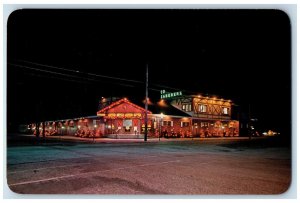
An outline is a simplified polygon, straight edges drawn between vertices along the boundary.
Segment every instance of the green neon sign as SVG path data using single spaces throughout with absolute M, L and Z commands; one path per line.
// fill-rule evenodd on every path
M 164 90 L 162 90 L 160 91 L 161 95 L 161 99 L 171 98 L 179 96 L 182 96 L 182 91 L 175 92 L 169 93 L 171 92 L 167 92 Z

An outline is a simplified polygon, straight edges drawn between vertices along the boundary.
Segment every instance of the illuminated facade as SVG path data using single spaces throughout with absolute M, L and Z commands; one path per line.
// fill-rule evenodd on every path
M 140 137 L 141 133 L 145 132 L 145 118 L 146 110 L 132 103 L 125 98 L 108 105 L 102 109 L 97 112 L 97 116 L 102 120 L 104 124 L 101 130 L 105 135 L 124 135 L 135 135 L 135 137 Z M 150 131 L 151 125 L 151 120 L 149 119 L 147 124 Z M 150 115 L 153 113 L 147 110 L 147 114 Z
M 105 101 L 105 105 L 101 104 L 96 116 L 70 119 L 58 121 L 46 122 L 40 125 L 40 135 L 42 135 L 44 130 L 46 136 L 58 134 L 63 135 L 70 135 L 82 137 L 100 137 L 123 138 L 143 138 L 146 126 L 148 129 L 148 136 L 151 137 L 216 137 L 239 136 L 239 122 L 235 120 L 231 120 L 232 110 L 232 104 L 230 100 L 227 100 L 196 96 L 190 96 L 174 95 L 179 97 L 169 98 L 170 101 L 162 100 L 155 105 L 149 105 L 149 112 L 125 98 L 110 102 Z M 145 121 L 145 116 L 147 112 L 148 117 L 147 124 Z M 33 131 L 35 126 L 31 125 Z
M 232 102 L 229 100 L 220 99 L 208 97 L 203 97 L 199 95 L 191 95 L 171 99 L 170 105 L 186 113 L 189 117 L 188 122 L 183 120 L 185 126 L 190 126 L 189 130 L 193 137 L 195 136 L 204 137 L 220 137 L 235 136 L 239 136 L 239 122 L 231 119 L 232 115 Z M 181 128 L 184 126 L 181 122 Z

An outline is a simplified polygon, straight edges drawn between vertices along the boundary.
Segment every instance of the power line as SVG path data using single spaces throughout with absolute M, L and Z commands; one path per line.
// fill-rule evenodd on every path
M 115 77 L 104 75 L 97 74 L 85 72 L 78 71 L 64 68 L 62 68 L 54 66 L 42 64 L 28 61 L 24 60 L 17 60 L 20 61 L 32 64 L 46 67 L 54 69 L 62 70 L 78 74 L 81 73 L 81 74 L 85 74 L 98 77 L 106 78 L 110 79 L 119 80 L 130 82 L 139 83 L 144 83 L 141 81 L 133 80 L 129 79 L 119 78 L 120 77 Z
M 38 63 L 25 60 L 17 60 L 23 62 L 35 65 L 42 66 L 54 69 L 61 70 L 74 73 L 77 74 L 84 74 L 92 76 L 104 78 L 116 80 L 120 81 L 131 82 L 135 83 L 144 84 L 144 82 L 142 81 L 135 80 L 122 78 L 118 77 L 109 76 L 105 75 L 92 73 L 79 71 L 63 68 L 55 66 Z M 154 86 L 163 88 L 170 89 L 178 91 L 182 89 L 172 87 L 154 83 L 154 84 L 151 85 Z M 157 89 L 152 88 L 152 90 L 154 90 L 156 91 Z
M 76 76 L 68 74 L 60 73 L 58 72 L 45 70 L 37 68 L 34 68 L 22 65 L 10 63 L 7 64 L 27 69 L 30 69 L 36 71 L 44 72 L 57 75 L 60 75 L 68 77 L 80 79 L 84 79 L 95 82 L 100 82 L 104 83 L 115 84 L 130 87 L 135 87 L 132 85 L 120 83 L 115 83 L 106 81 L 102 81 L 94 79 L 84 77 L 80 76 Z M 80 81 L 76 81 L 64 78 L 60 78 L 56 77 L 58 80 L 59 79 L 60 79 L 73 82 L 78 82 Z M 42 76 L 45 77 L 52 78 L 56 78 L 54 77 L 46 76 Z
M 136 88 L 136 86 L 131 85 L 122 83 L 118 83 L 105 81 L 88 78 L 84 77 L 76 76 L 68 74 L 61 73 L 53 71 L 45 70 L 22 65 L 10 63 L 7 64 L 18 67 L 32 70 L 37 71 L 44 72 L 56 75 L 64 76 L 69 77 L 80 79 L 84 79 L 95 82 L 98 82 L 112 84 L 129 87 L 134 88 Z M 42 77 L 55 78 L 59 79 L 73 82 L 77 82 L 78 83 L 79 81 L 72 80 L 64 78 L 53 77 L 49 76 L 44 76 Z M 152 88 L 148 88 L 151 89 L 153 91 L 161 91 L 158 89 Z M 38 76 L 42 76 L 40 75 L 35 75 Z M 34 74 L 33 76 L 35 76 Z
M 13 65 L 14 66 L 23 68 L 37 71 L 48 73 L 59 75 L 70 77 L 82 79 L 83 77 L 76 76 L 62 73 L 52 71 L 40 69 L 27 66 L 16 64 L 12 63 L 8 63 L 9 65 Z M 96 80 L 88 78 L 83 78 L 85 79 L 93 81 L 97 81 Z
M 129 79 L 116 77 L 99 74 L 98 74 L 87 72 L 78 71 L 65 68 L 57 67 L 55 66 L 38 63 L 25 60 L 16 60 L 38 66 L 47 67 L 53 69 L 65 71 L 72 73 L 79 74 L 86 74 L 87 76 L 84 76 L 80 75 L 80 76 L 73 75 L 59 72 L 51 71 L 38 68 L 34 68 L 27 66 L 12 63 L 8 63 L 8 64 L 24 68 L 31 69 L 37 71 L 45 72 L 53 74 L 63 75 L 63 76 L 76 78 L 89 80 L 90 81 L 106 83 L 115 84 L 117 83 L 101 81 L 94 79 L 93 79 L 86 77 L 91 76 L 103 78 L 115 80 L 128 82 L 142 84 L 145 82 Z M 187 90 L 172 87 L 164 85 L 152 83 L 151 86 L 174 90 L 179 91 L 183 91 L 187 93 L 193 94 L 197 94 L 197 93 Z M 118 85 L 130 87 L 134 88 L 135 86 L 130 85 L 122 83 L 118 83 L 116 84 Z M 158 89 L 149 87 L 149 90 L 158 92 L 162 89 Z
M 86 76 L 78 76 L 70 74 L 53 71 L 30 67 L 26 65 L 23 65 L 11 63 L 8 62 L 9 65 L 12 65 L 18 67 L 32 70 L 37 71 L 48 73 L 61 76 L 74 78 L 82 80 L 86 80 L 94 82 L 98 82 L 112 84 L 134 88 L 138 87 L 133 85 L 128 84 L 104 81 L 103 80 L 93 79 Z M 121 78 L 90 73 L 86 73 L 72 70 L 68 69 L 51 66 L 32 62 L 23 60 L 19 60 L 17 61 L 21 61 L 35 65 L 48 67 L 59 70 L 67 71 L 78 74 L 87 74 L 87 75 L 99 77 L 111 79 L 120 81 L 120 80 L 128 82 L 143 83 L 143 82 L 135 80 Z M 175 88 L 163 85 L 157 84 L 152 84 L 152 86 L 155 86 L 168 89 L 172 89 L 178 91 L 183 91 L 190 94 L 199 94 L 199 92 L 194 92 L 182 89 Z M 162 90 L 158 89 L 149 87 L 149 90 L 159 92 Z M 57 78 L 64 80 L 74 82 L 78 82 L 80 81 L 76 81 L 65 78 Z M 208 96 L 210 94 L 204 94 Z M 46 77 L 48 76 L 43 76 Z
M 65 78 L 57 77 L 53 76 L 45 75 L 30 73 L 25 72 L 24 74 L 27 75 L 34 76 L 32 77 L 45 78 L 55 79 L 71 82 L 85 84 L 92 84 L 92 83 L 85 81 L 74 80 Z

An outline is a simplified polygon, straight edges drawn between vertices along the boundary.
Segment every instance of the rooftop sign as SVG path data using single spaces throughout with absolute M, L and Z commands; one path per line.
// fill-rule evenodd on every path
M 161 95 L 161 99 L 170 98 L 177 97 L 178 96 L 182 96 L 182 91 L 175 92 L 169 93 L 171 92 L 167 92 L 164 90 L 162 90 L 160 91 Z

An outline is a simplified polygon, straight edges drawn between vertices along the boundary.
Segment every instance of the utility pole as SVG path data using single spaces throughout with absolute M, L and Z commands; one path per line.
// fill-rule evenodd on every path
M 144 141 L 147 141 L 147 136 L 148 130 L 147 128 L 148 124 L 147 126 L 148 120 L 148 115 L 147 117 L 148 107 L 148 63 L 146 66 L 146 95 L 145 108 L 146 112 L 145 113 L 145 132 Z

